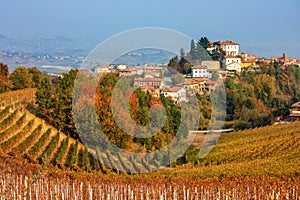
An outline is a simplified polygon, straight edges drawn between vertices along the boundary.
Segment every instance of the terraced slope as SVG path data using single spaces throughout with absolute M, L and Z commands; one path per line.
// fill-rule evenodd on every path
M 77 161 L 78 151 L 86 151 L 83 146 L 83 145 L 68 137 L 64 134 L 59 132 L 44 121 L 36 117 L 24 109 L 17 107 L 14 109 L 10 107 L 2 107 L 0 110 L 0 151 L 3 153 L 7 153 L 20 158 L 27 158 L 34 162 L 38 162 L 41 164 L 52 165 L 56 165 L 61 168 L 69 167 L 62 162 L 66 162 L 66 158 L 69 151 L 74 151 L 70 147 L 76 143 L 77 145 L 75 156 Z M 85 170 L 87 170 L 99 169 L 98 161 L 92 156 L 86 153 L 82 155 L 84 162 L 79 165 L 75 162 L 73 167 Z M 85 166 L 90 166 L 88 169 Z
M 123 171 L 139 172 L 148 170 L 152 167 L 149 163 L 145 162 L 141 165 L 136 164 L 129 160 L 122 158 L 115 158 L 107 152 L 96 151 L 94 156 L 80 143 L 60 132 L 48 124 L 43 120 L 35 116 L 22 107 L 22 103 L 17 106 L 0 107 L 0 150 L 2 153 L 6 153 L 18 158 L 25 158 L 33 162 L 45 165 L 53 165 L 62 169 L 69 168 L 78 171 L 82 170 L 87 171 L 98 171 L 104 173 L 109 173 L 113 171 L 120 172 L 114 168 L 120 169 Z M 104 165 L 104 161 L 109 165 L 108 167 Z

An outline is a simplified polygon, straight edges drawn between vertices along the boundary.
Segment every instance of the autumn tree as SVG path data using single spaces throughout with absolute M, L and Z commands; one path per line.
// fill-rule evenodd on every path
M 32 78 L 32 74 L 30 73 L 29 72 L 26 67 L 20 66 L 22 67 L 18 67 L 10 74 L 9 79 L 12 81 L 13 85 L 13 89 L 17 90 L 19 89 L 30 88 L 34 86 Z
M 32 87 L 38 87 L 39 82 L 43 79 L 43 75 L 41 71 L 40 71 L 35 67 L 30 68 L 26 69 L 28 70 L 29 74 L 31 74 L 32 80 Z
M 9 71 L 8 66 L 2 63 L 0 63 L 0 93 L 6 92 L 7 91 L 12 88 L 12 84 L 10 80 L 8 79 L 9 73 Z

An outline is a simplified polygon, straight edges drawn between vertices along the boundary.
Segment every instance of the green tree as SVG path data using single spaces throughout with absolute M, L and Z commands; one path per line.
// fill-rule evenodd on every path
M 275 97 L 276 91 L 276 84 L 275 77 L 273 77 L 267 74 L 258 74 L 254 76 L 253 81 L 254 91 L 256 91 L 255 93 L 258 99 L 261 99 L 264 103 L 268 103 Z
M 202 46 L 206 51 L 210 46 L 210 42 L 208 38 L 206 37 L 201 37 L 199 41 L 198 42 L 198 46 Z
M 29 68 L 27 69 L 30 74 L 31 74 L 32 78 L 33 86 L 31 87 L 38 87 L 39 82 L 42 80 L 43 76 L 42 72 L 37 69 L 36 67 L 31 67 L 33 68 Z
M 59 78 L 58 85 L 55 92 L 57 104 L 57 118 L 56 123 L 58 128 L 64 132 L 69 134 L 73 137 L 77 138 L 76 130 L 74 124 L 73 114 L 72 109 L 72 98 L 74 82 L 78 71 L 76 70 L 72 70 L 68 73 L 64 73 L 63 78 Z
M 39 107 L 39 114 L 43 116 L 45 116 L 49 119 L 51 119 L 51 112 L 53 105 L 54 105 L 52 99 L 52 87 L 50 81 L 51 80 L 47 77 L 45 77 L 41 79 L 37 86 L 36 97 L 36 103 Z M 53 120 L 49 120 L 51 121 Z M 53 113 L 52 114 L 53 116 Z
M 172 67 L 177 66 L 178 66 L 178 60 L 179 62 L 178 57 L 179 56 L 176 56 L 172 58 L 171 59 L 169 62 L 168 66 Z
M 32 79 L 32 74 L 30 74 L 26 67 L 20 66 L 22 67 L 18 67 L 10 74 L 9 78 L 12 82 L 14 87 L 12 88 L 16 90 L 19 89 L 30 88 L 34 86 Z
M 175 74 L 171 77 L 171 79 L 173 84 L 176 85 L 177 85 L 184 82 L 185 79 L 183 75 L 179 73 Z
M 212 74 L 211 80 L 215 81 L 219 79 L 220 77 L 220 75 L 218 71 L 214 71 Z
M 215 43 L 216 47 L 216 48 L 212 50 L 211 54 L 210 54 L 212 59 L 216 61 L 220 61 L 223 57 L 225 54 L 225 52 L 219 47 L 220 46 L 216 44 L 218 43 Z
M 195 42 L 192 38 L 190 46 L 190 55 L 192 60 L 196 60 L 197 58 L 197 49 L 195 43 Z

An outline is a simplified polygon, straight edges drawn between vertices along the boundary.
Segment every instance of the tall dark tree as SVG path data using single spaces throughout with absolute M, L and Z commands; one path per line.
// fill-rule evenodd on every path
M 206 51 L 210 46 L 210 42 L 208 38 L 206 37 L 201 37 L 200 40 L 199 40 L 197 45 L 200 46 L 202 46 Z
M 9 71 L 8 66 L 2 63 L 0 63 L 0 93 L 6 92 L 8 89 L 12 88 L 12 84 L 8 79 Z
M 226 53 L 219 47 L 221 46 L 217 44 L 220 42 L 216 42 L 213 44 L 217 47 L 213 50 L 212 49 L 211 55 L 210 53 L 212 59 L 216 61 L 220 61 Z
M 192 38 L 190 48 L 190 55 L 192 60 L 196 60 L 197 58 L 197 48 L 195 44 L 195 42 Z
M 72 99 L 74 82 L 78 71 L 76 70 L 72 70 L 68 73 L 64 74 L 63 78 L 60 78 L 56 90 L 57 106 L 58 104 L 57 111 L 57 115 L 58 123 L 57 125 L 59 129 L 73 136 L 73 137 L 77 137 L 76 130 L 74 126 L 74 122 L 72 108 Z
M 36 99 L 36 103 L 39 107 L 39 114 L 43 116 L 47 116 L 48 120 L 52 122 L 53 112 L 51 114 L 51 107 L 53 107 L 52 94 L 52 87 L 50 81 L 51 80 L 47 77 L 44 77 L 39 83 L 37 86 Z

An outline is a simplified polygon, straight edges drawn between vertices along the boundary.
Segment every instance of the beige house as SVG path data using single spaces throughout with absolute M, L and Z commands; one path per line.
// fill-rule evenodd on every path
M 162 93 L 166 98 L 170 98 L 176 103 L 183 102 L 181 101 L 186 101 L 186 91 L 183 87 L 175 86 L 176 87 L 166 88 L 162 91 Z
M 163 80 L 159 78 L 136 78 L 134 81 L 134 86 L 138 87 L 147 86 L 151 86 L 156 89 L 160 88 L 162 86 L 163 82 Z
M 290 113 L 290 118 L 293 119 L 299 120 L 300 118 L 300 102 L 298 102 L 296 103 L 291 106 Z

